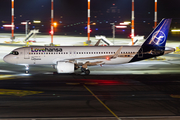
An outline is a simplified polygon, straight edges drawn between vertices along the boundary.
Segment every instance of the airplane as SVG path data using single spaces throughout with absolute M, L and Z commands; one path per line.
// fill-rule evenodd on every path
M 11 64 L 23 65 L 27 68 L 26 69 L 25 73 L 29 74 L 29 65 L 53 65 L 55 69 L 57 69 L 57 74 L 64 73 L 74 73 L 77 69 L 81 68 L 81 71 L 85 73 L 85 75 L 89 75 L 90 73 L 90 69 L 89 71 L 88 66 L 100 65 L 100 66 L 105 65 L 110 65 L 128 63 L 134 62 L 151 58 L 174 52 L 175 48 L 165 47 L 168 34 L 171 22 L 171 19 L 162 19 L 162 20 L 158 25 L 150 34 L 147 38 L 142 45 L 138 45 L 108 46 L 34 46 L 17 48 L 3 58 L 4 61 Z

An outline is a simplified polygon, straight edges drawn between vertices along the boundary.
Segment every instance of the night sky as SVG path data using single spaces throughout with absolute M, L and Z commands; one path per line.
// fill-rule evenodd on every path
M 131 19 L 131 7 L 132 0 L 91 0 L 91 21 L 97 22 L 98 21 L 103 23 L 96 26 L 92 26 L 93 32 L 90 34 L 103 34 L 107 35 L 107 34 L 111 35 L 111 27 L 109 23 L 117 21 L 117 22 L 130 21 Z M 87 0 L 54 0 L 54 21 L 58 22 L 62 21 L 61 25 L 59 25 L 57 29 L 56 33 L 65 34 L 68 32 L 72 32 L 69 34 L 79 34 L 86 35 L 87 31 L 83 28 L 86 27 L 87 15 Z M 51 0 L 15 0 L 15 25 L 20 28 L 15 30 L 17 32 L 24 31 L 24 26 L 20 26 L 20 22 L 28 20 L 32 21 L 35 20 L 41 20 L 43 26 L 37 26 L 31 25 L 29 29 L 40 29 L 41 32 L 48 32 L 50 28 L 51 8 Z M 154 24 L 154 0 L 135 0 L 135 33 L 142 35 L 148 35 L 152 31 Z M 160 22 L 162 18 L 174 18 L 172 23 L 171 28 L 180 28 L 180 0 L 158 0 L 158 22 Z M 0 0 L 0 27 L 4 24 L 2 21 L 7 21 L 6 24 L 11 24 L 11 0 Z M 107 13 L 107 10 L 113 7 L 117 7 L 120 12 L 112 13 Z M 118 34 L 128 36 L 130 29 L 130 27 L 127 28 L 129 29 L 124 32 L 116 30 Z M 0 31 L 7 32 L 6 29 L 1 28 Z M 83 25 L 74 25 L 77 23 L 83 23 Z M 72 25 L 74 27 L 66 27 Z
M 52 0 L 14 0 L 15 2 L 15 13 L 16 19 L 17 19 L 21 18 L 21 20 L 32 19 L 50 19 L 50 1 Z M 54 0 L 54 9 L 55 19 L 58 19 L 62 16 L 66 18 L 71 20 L 75 17 L 84 18 L 86 19 L 87 13 L 87 0 Z M 120 14 L 121 18 L 131 18 L 131 0 L 91 0 L 91 10 L 93 15 L 96 11 L 105 11 L 111 7 L 112 7 L 113 2 L 120 10 Z M 163 18 L 164 17 L 168 17 L 176 19 L 179 19 L 179 15 L 180 9 L 179 10 L 180 0 L 158 0 L 158 20 Z M 151 18 L 151 16 L 153 20 L 154 12 L 154 0 L 135 0 L 135 17 L 138 18 Z M 1 0 L 0 3 L 0 20 L 7 20 L 11 19 L 10 14 L 11 16 L 11 0 Z M 19 16 L 22 15 L 21 17 Z

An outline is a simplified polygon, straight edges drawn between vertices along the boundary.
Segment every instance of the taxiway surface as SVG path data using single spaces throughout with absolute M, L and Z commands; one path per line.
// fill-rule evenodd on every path
M 155 59 L 151 59 L 129 64 L 106 66 L 101 67 L 99 66 L 90 67 L 91 75 L 87 76 L 78 71 L 74 74 L 58 75 L 53 75 L 52 73 L 57 71 L 50 66 L 30 66 L 30 74 L 28 75 L 24 74 L 25 66 L 10 65 L 3 62 L 2 57 L 16 47 L 12 46 L 1 46 L 0 57 L 0 118 L 6 119 L 10 118 L 75 118 L 102 119 L 110 117 L 115 118 L 113 114 L 102 104 L 103 103 L 115 114 L 123 120 L 129 119 L 127 117 L 134 119 L 137 117 L 149 118 L 153 116 L 166 118 L 171 118 L 180 116 L 180 93 L 179 95 L 180 87 L 180 54 L 171 54 Z M 168 45 L 175 47 L 180 44 L 172 42 Z M 102 101 L 102 103 L 95 98 L 97 97 Z M 96 96 L 96 97 L 91 93 L 92 91 Z

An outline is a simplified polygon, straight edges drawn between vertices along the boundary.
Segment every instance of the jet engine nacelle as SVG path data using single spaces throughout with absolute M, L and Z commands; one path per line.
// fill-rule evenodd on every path
M 56 68 L 58 73 L 74 73 L 74 63 L 64 62 L 57 62 Z

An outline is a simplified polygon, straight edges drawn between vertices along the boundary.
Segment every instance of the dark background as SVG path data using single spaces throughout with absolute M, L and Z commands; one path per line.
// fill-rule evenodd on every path
M 131 21 L 131 4 L 132 0 L 91 0 L 91 23 L 95 22 L 98 23 L 94 26 L 91 25 L 92 32 L 91 33 L 92 36 L 99 34 L 110 36 L 112 36 L 112 31 L 110 23 L 115 22 L 118 26 L 119 22 L 127 21 Z M 87 31 L 86 27 L 87 15 L 87 0 L 54 0 L 54 19 L 59 25 L 55 28 L 55 34 L 78 35 L 82 35 L 86 36 Z M 23 21 L 29 20 L 33 23 L 33 20 L 41 20 L 41 24 L 31 24 L 28 29 L 40 29 L 40 32 L 47 34 L 49 34 L 50 29 L 51 7 L 51 0 L 15 0 L 15 27 L 16 25 L 15 33 L 24 33 L 24 29 L 25 29 L 24 25 L 19 24 Z M 135 35 L 143 35 L 147 36 L 153 29 L 154 23 L 154 0 L 135 0 Z M 162 18 L 172 18 L 173 20 L 171 28 L 180 28 L 180 19 L 179 15 L 180 9 L 179 11 L 180 0 L 158 0 L 158 22 L 160 22 Z M 11 24 L 11 0 L 0 0 L 0 32 L 11 32 L 11 30 L 7 28 L 2 28 L 2 24 Z M 130 25 L 127 29 L 116 29 L 116 37 L 129 37 L 130 33 Z M 169 36 L 174 39 L 179 39 L 179 34 L 174 35 L 170 34 Z

